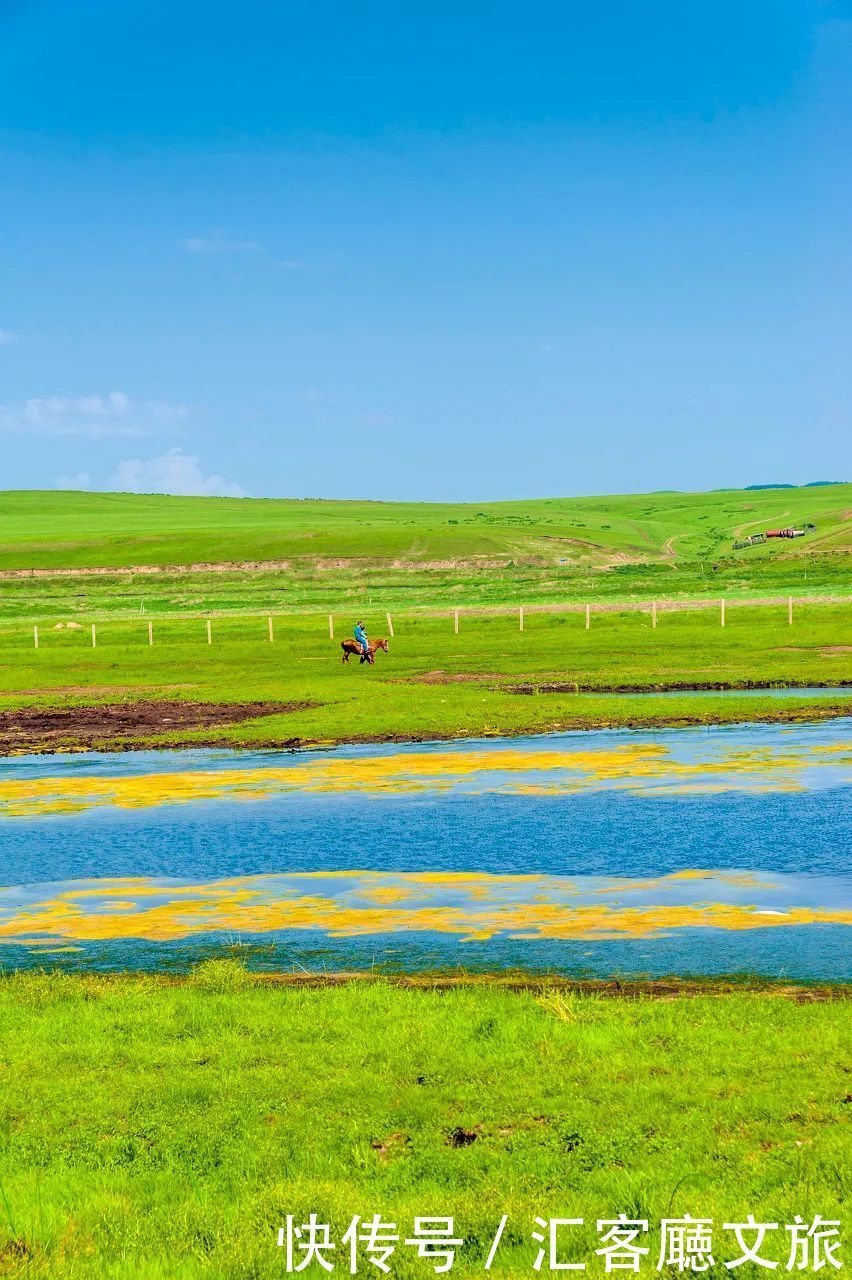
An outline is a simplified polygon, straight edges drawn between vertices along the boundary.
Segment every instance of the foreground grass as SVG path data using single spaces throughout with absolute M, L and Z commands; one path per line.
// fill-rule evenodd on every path
M 519 994 L 484 985 L 440 991 L 403 989 L 381 982 L 320 990 L 256 982 L 226 962 L 211 962 L 183 985 L 136 977 L 100 980 L 53 975 L 20 975 L 0 984 L 0 1274 L 66 1280 L 81 1277 L 259 1280 L 285 1273 L 275 1234 L 285 1215 L 317 1213 L 338 1241 L 353 1215 L 379 1212 L 409 1234 L 413 1215 L 452 1214 L 465 1241 L 452 1274 L 480 1273 L 500 1214 L 510 1215 L 495 1273 L 529 1274 L 535 1251 L 529 1238 L 535 1216 L 611 1217 L 621 1212 L 655 1221 L 689 1212 L 723 1221 L 792 1221 L 795 1214 L 838 1217 L 850 1177 L 842 1123 L 849 1090 L 843 1060 L 851 1029 L 848 1003 L 797 1003 L 778 994 L 689 995 L 672 1000 L 604 999 L 552 989 Z M 395 1276 L 428 1276 L 432 1270 L 401 1247 L 394 1256 Z M 577 1254 L 596 1273 L 594 1225 L 577 1233 Z
M 160 742 L 282 743 L 385 738 L 445 737 L 602 726 L 707 723 L 836 715 L 850 708 L 848 696 L 771 698 L 756 692 L 732 698 L 708 693 L 668 697 L 653 690 L 701 685 L 840 685 L 852 681 L 849 647 L 839 642 L 849 633 L 849 606 L 799 606 L 789 627 L 785 610 L 741 606 L 728 611 L 726 628 L 720 627 L 718 610 L 662 614 L 655 630 L 647 614 L 596 614 L 587 632 L 580 614 L 529 613 L 522 633 L 515 616 L 462 617 L 460 635 L 454 635 L 451 617 L 397 616 L 390 654 L 379 653 L 374 669 L 340 663 L 339 637 L 329 641 L 326 617 L 275 618 L 275 643 L 268 642 L 266 618 L 221 618 L 213 622 L 213 644 L 208 646 L 203 619 L 156 623 L 154 646 L 148 646 L 146 621 L 101 623 L 93 650 L 89 631 L 43 630 L 37 652 L 30 629 L 0 626 L 0 717 L 22 707 L 72 707 L 84 703 L 170 699 L 217 703 L 265 701 L 292 704 L 293 710 L 226 728 L 157 735 Z M 365 613 L 371 635 L 386 633 L 385 617 Z M 533 696 L 526 695 L 555 684 L 566 688 Z M 613 691 L 630 689 L 652 691 L 653 697 Z

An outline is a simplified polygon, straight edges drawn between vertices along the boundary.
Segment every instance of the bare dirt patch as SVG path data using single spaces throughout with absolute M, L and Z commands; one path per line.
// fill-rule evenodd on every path
M 447 1144 L 453 1147 L 458 1148 L 470 1146 L 478 1139 L 479 1135 L 478 1131 L 474 1129 L 466 1129 L 460 1126 L 452 1129 L 447 1135 L 445 1140 Z
M 462 683 L 478 683 L 484 681 L 499 681 L 505 678 L 498 673 L 449 673 L 441 669 L 431 671 L 410 677 L 405 683 L 415 683 L 429 685 L 446 685 Z
M 375 1151 L 382 1162 L 386 1162 L 395 1154 L 399 1154 L 411 1145 L 411 1137 L 401 1132 L 394 1132 L 383 1138 L 374 1140 L 370 1144 L 373 1151 Z
M 0 754 L 13 754 L 30 751 L 42 752 L 65 748 L 89 748 L 112 749 L 126 745 L 127 740 L 142 737 L 151 745 L 156 745 L 157 736 L 180 730 L 227 728 L 246 721 L 307 708 L 314 704 L 304 702 L 224 704 L 200 703 L 166 700 L 55 708 L 31 707 L 0 711 Z

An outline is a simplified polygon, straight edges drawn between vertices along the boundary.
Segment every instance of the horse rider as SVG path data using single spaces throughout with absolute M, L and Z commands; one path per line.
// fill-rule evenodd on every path
M 354 633 L 355 641 L 360 647 L 363 658 L 367 659 L 369 657 L 368 638 L 362 622 L 359 620 L 356 625 Z

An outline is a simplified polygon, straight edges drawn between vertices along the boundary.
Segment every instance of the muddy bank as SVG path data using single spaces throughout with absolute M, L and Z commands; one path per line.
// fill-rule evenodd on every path
M 436 727 L 375 734 L 351 733 L 318 738 L 264 734 L 259 724 L 250 741 L 229 736 L 227 729 L 245 722 L 314 708 L 320 704 L 305 702 L 222 704 L 160 701 L 49 709 L 35 707 L 0 711 L 0 756 L 93 750 L 108 752 L 210 748 L 237 750 L 317 751 L 344 745 L 396 745 L 520 737 L 550 733 L 615 729 L 657 729 L 747 723 L 813 723 L 849 716 L 849 704 L 826 700 L 799 707 L 782 706 L 753 710 L 715 704 L 704 712 L 679 712 L 674 710 L 646 715 L 610 715 L 574 714 L 560 717 L 547 725 L 525 724 L 503 728 L 467 729 L 461 726 L 455 732 Z M 174 734 L 192 731 L 194 736 L 180 741 Z
M 92 749 L 115 750 L 133 747 L 158 745 L 157 736 L 181 731 L 230 727 L 247 721 L 310 708 L 313 704 L 305 702 L 254 702 L 239 704 L 144 700 L 142 701 L 55 708 L 29 707 L 13 710 L 0 710 L 0 754 L 41 753 L 65 749 Z M 144 741 L 128 743 L 126 739 L 144 739 Z
M 755 681 L 744 681 L 662 682 L 651 684 L 633 684 L 593 685 L 581 682 L 563 681 L 548 681 L 503 685 L 503 692 L 519 695 L 533 695 L 541 693 L 582 694 L 654 694 L 702 692 L 734 692 L 771 693 L 775 690 L 797 688 L 797 684 L 780 682 L 770 685 Z M 815 683 L 809 687 L 816 689 L 837 690 L 839 696 L 848 696 L 848 683 Z
M 391 678 L 391 683 L 419 684 L 445 686 L 457 684 L 482 684 L 510 694 L 529 695 L 540 693 L 584 694 L 654 694 L 702 692 L 736 692 L 771 693 L 778 690 L 800 688 L 796 682 L 777 681 L 771 684 L 761 681 L 746 680 L 732 681 L 660 681 L 653 683 L 594 684 L 583 681 L 556 680 L 539 677 L 518 678 L 500 673 L 473 672 L 451 673 L 442 668 L 403 678 Z M 839 694 L 848 694 L 849 682 L 845 680 L 834 682 L 814 682 L 807 687 L 815 689 L 837 690 Z
M 374 975 L 357 972 L 315 974 L 267 973 L 251 973 L 252 979 L 262 984 L 301 988 L 323 988 L 354 984 L 391 985 L 400 989 L 445 991 L 455 989 L 498 988 L 517 994 L 545 995 L 550 992 L 622 999 L 673 999 L 708 995 L 757 994 L 790 999 L 798 1003 L 821 1003 L 852 998 L 852 988 L 843 983 L 792 983 L 784 979 L 766 979 L 745 975 L 738 979 L 710 977 L 699 979 L 673 977 L 654 979 L 577 979 L 554 974 L 540 977 L 517 973 L 483 974 L 453 973 L 399 974 Z
M 744 994 L 786 999 L 801 1004 L 846 1002 L 852 999 L 852 987 L 848 983 L 767 978 L 746 974 L 731 978 L 726 976 L 645 978 L 576 978 L 554 974 L 531 975 L 520 971 L 477 973 L 441 969 L 420 973 L 374 973 L 355 970 L 304 972 L 253 970 L 245 966 L 246 953 L 256 949 L 240 945 L 237 953 L 227 948 L 223 957 L 201 962 L 187 973 L 138 971 L 131 968 L 117 973 L 89 973 L 61 974 L 56 980 L 62 983 L 73 982 L 99 996 L 135 983 L 143 984 L 148 992 L 185 987 L 204 989 L 205 981 L 228 990 L 230 982 L 242 989 L 248 987 L 322 991 L 342 987 L 390 987 L 405 992 L 446 992 L 456 990 L 501 990 L 513 994 L 584 996 L 630 1001 L 652 999 L 671 1000 L 712 996 L 722 998 Z M 26 984 L 31 978 L 22 972 L 10 974 L 8 984 Z

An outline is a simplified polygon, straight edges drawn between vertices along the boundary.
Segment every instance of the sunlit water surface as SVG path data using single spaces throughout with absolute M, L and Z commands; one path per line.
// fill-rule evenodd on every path
M 579 975 L 750 974 L 833 980 L 852 979 L 848 940 L 852 901 L 849 859 L 852 720 L 798 726 L 758 725 L 640 732 L 614 731 L 398 747 L 346 747 L 311 753 L 196 751 L 27 757 L 0 761 L 0 964 L 6 967 L 181 968 L 210 955 L 235 952 L 256 968 L 297 970 L 512 968 Z

